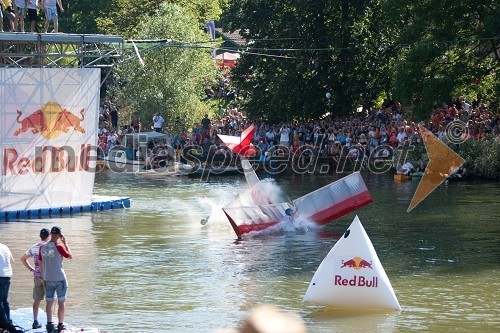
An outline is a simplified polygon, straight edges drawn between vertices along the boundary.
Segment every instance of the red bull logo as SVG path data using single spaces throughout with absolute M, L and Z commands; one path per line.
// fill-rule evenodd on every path
M 18 115 L 16 120 L 20 124 L 20 128 L 14 132 L 14 136 L 18 136 L 22 133 L 26 132 L 30 129 L 32 134 L 40 133 L 44 138 L 51 139 L 56 137 L 63 133 L 68 133 L 71 128 L 85 134 L 85 130 L 81 125 L 84 119 L 84 109 L 79 110 L 81 117 L 76 116 L 67 110 L 62 108 L 57 102 L 48 102 L 41 108 L 30 114 L 21 120 L 21 117 L 23 113 L 21 110 L 17 110 Z
M 347 277 L 347 278 L 339 274 L 334 276 L 334 285 L 343 286 L 353 286 L 373 288 L 378 288 L 378 276 L 372 276 L 368 277 L 360 275 L 356 275 Z M 371 260 L 370 262 L 360 257 L 353 257 L 352 259 L 346 260 L 341 260 L 340 269 L 350 268 L 356 270 L 369 269 L 373 269 Z
M 15 148 L 5 148 L 1 151 L 2 171 L 2 175 L 22 175 L 30 173 L 38 174 L 45 173 L 60 172 L 64 170 L 68 172 L 89 171 L 92 169 L 90 164 L 92 160 L 95 160 L 95 150 L 88 144 L 82 144 L 80 147 L 43 145 L 34 147 L 34 157 L 32 151 L 19 151 Z M 81 133 L 85 133 L 85 129 L 81 125 L 84 120 L 84 109 L 80 109 L 80 116 L 76 116 L 66 109 L 64 109 L 57 103 L 52 101 L 47 103 L 41 108 L 26 116 L 22 119 L 23 111 L 17 110 L 18 115 L 16 121 L 20 126 L 12 135 L 18 136 L 26 132 L 32 132 L 29 134 L 38 134 L 47 139 L 52 139 L 57 137 L 63 133 L 68 133 L 71 129 Z
M 369 262 L 359 257 L 355 257 L 351 259 L 346 261 L 342 260 L 342 264 L 341 264 L 340 268 L 346 268 L 344 267 L 353 268 L 359 270 L 365 268 L 373 269 L 371 261 Z

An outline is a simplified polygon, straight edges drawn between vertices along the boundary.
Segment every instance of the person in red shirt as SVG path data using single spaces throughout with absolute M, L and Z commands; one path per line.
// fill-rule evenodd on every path
M 399 142 L 398 140 L 395 132 L 393 132 L 390 137 L 389 141 L 388 141 L 391 146 L 393 147 L 397 147 Z
M 300 150 L 300 146 L 298 140 L 294 140 L 291 149 L 291 153 L 294 154 L 298 154 Z

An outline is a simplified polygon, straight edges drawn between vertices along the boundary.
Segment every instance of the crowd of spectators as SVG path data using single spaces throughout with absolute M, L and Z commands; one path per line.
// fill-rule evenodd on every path
M 297 154 L 306 149 L 321 157 L 336 157 L 346 153 L 351 157 L 360 158 L 367 156 L 379 146 L 398 148 L 421 144 L 422 140 L 419 128 L 417 123 L 408 119 L 401 104 L 386 100 L 381 107 L 363 111 L 345 118 L 335 118 L 331 116 L 315 120 L 282 122 L 278 124 L 273 124 L 263 121 L 253 121 L 249 119 L 240 111 L 230 105 L 225 111 L 217 110 L 211 123 L 210 132 L 204 131 L 201 126 L 197 126 L 189 136 L 189 143 L 201 144 L 217 148 L 221 143 L 216 134 L 221 134 L 239 136 L 244 129 L 252 123 L 255 127 L 253 142 L 263 155 L 278 145 L 289 147 L 291 154 Z M 472 139 L 500 139 L 500 119 L 498 113 L 494 114 L 482 100 L 473 103 L 465 101 L 461 96 L 452 102 L 444 103 L 433 112 L 432 118 L 422 124 L 442 140 L 447 140 L 451 136 L 455 142 L 458 129 L 461 142 Z M 180 135 L 180 145 L 185 144 L 186 133 Z M 461 121 L 460 126 L 449 127 L 453 121 Z M 356 147 L 356 149 L 346 149 L 345 147 Z
M 213 155 L 226 157 L 231 153 L 216 134 L 239 136 L 244 129 L 252 124 L 256 127 L 253 142 L 263 157 L 279 145 L 288 147 L 291 154 L 297 154 L 306 150 L 315 156 L 335 158 L 347 153 L 348 157 L 360 159 L 367 158 L 379 146 L 398 148 L 421 144 L 422 140 L 417 123 L 407 118 L 403 106 L 398 102 L 385 100 L 381 107 L 365 110 L 344 118 L 336 118 L 330 115 L 322 119 L 310 120 L 297 120 L 275 124 L 264 121 L 250 120 L 245 113 L 238 109 L 232 99 L 224 109 L 222 102 L 212 114 L 208 114 L 190 131 L 184 130 L 179 133 L 169 133 L 171 146 L 179 152 L 178 156 L 183 156 L 180 152 L 184 147 L 196 147 L 191 150 L 189 154 L 202 158 Z M 494 113 L 482 100 L 471 102 L 465 101 L 462 96 L 443 104 L 433 112 L 432 117 L 422 124 L 441 139 L 446 140 L 449 135 L 456 135 L 456 133 L 450 133 L 449 124 L 455 121 L 461 121 L 462 126 L 461 131 L 462 141 L 473 139 L 483 140 L 500 138 L 500 119 L 498 113 Z M 117 119 L 110 121 L 114 106 L 109 100 L 105 98 L 101 111 L 102 121 L 99 128 L 100 145 L 103 151 L 107 151 L 119 142 L 123 134 L 137 131 L 132 125 L 117 129 Z M 104 124 L 112 124 L 108 129 Z
M 228 103 L 237 99 L 238 97 L 237 93 L 237 89 L 232 86 L 231 81 L 231 73 L 228 67 L 220 69 L 221 76 L 216 85 L 205 89 L 205 93 L 206 95 L 205 100 L 214 99 L 220 100 L 224 100 Z
M 117 107 L 111 101 L 108 96 L 105 98 L 101 99 L 99 111 L 98 134 L 98 141 L 99 153 L 101 157 L 106 156 L 111 149 L 116 145 L 121 143 L 123 135 L 132 131 L 132 126 L 127 126 L 120 129 L 118 127 L 119 115 Z

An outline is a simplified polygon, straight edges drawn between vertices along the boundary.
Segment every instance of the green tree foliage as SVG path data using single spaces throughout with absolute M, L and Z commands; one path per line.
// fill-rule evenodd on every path
M 150 0 L 144 0 L 139 2 L 128 0 L 111 0 L 108 5 L 108 9 L 105 15 L 102 15 L 96 18 L 96 23 L 100 31 L 109 34 L 121 35 L 126 38 L 130 38 L 138 32 L 139 25 L 153 15 L 159 8 L 162 1 Z
M 392 33 L 384 22 L 383 14 L 380 9 L 378 0 L 352 0 L 308 1 L 288 0 L 277 2 L 261 0 L 232 0 L 223 13 L 222 21 L 229 31 L 243 28 L 244 36 L 252 42 L 250 53 L 244 53 L 240 67 L 236 73 L 243 91 L 250 99 L 247 106 L 249 112 L 253 115 L 284 119 L 288 117 L 316 117 L 330 110 L 335 115 L 346 115 L 359 105 L 372 103 L 387 86 L 391 50 L 385 46 L 391 41 Z M 328 91 L 333 95 L 329 101 L 325 96 Z M 247 68 L 252 68 L 253 72 L 246 72 Z
M 379 101 L 383 97 L 401 101 L 405 107 L 412 107 L 417 118 L 427 118 L 436 104 L 462 95 L 471 100 L 486 98 L 491 106 L 498 107 L 500 48 L 499 6 L 495 0 L 427 0 L 423 1 L 399 0 L 285 0 L 278 1 L 254 0 L 147 0 L 139 2 L 128 0 L 84 0 L 69 2 L 62 1 L 67 11 L 60 18 L 61 31 L 81 33 L 102 33 L 122 35 L 126 38 L 139 38 L 144 35 L 142 23 L 150 22 L 162 5 L 178 5 L 189 16 L 191 24 L 201 31 L 205 20 L 218 18 L 223 7 L 222 24 L 228 32 L 240 29 L 250 43 L 243 50 L 240 65 L 234 72 L 233 81 L 244 99 L 242 105 L 251 116 L 277 120 L 296 118 L 317 118 L 329 110 L 335 116 L 344 116 L 360 105 L 368 106 Z M 183 40 L 183 26 L 173 26 L 163 37 Z M 333 96 L 329 100 L 324 96 L 328 92 Z M 152 33 L 148 36 L 157 36 L 161 34 Z
M 344 115 L 360 104 L 369 105 L 382 96 L 402 100 L 404 105 L 411 106 L 414 102 L 416 114 L 422 117 L 428 117 L 435 103 L 465 94 L 470 100 L 480 96 L 493 100 L 499 89 L 497 74 L 499 59 L 499 9 L 495 0 L 444 0 L 411 1 L 407 0 L 339 0 L 311 1 L 285 0 L 277 2 L 262 0 L 230 0 L 222 17 L 223 26 L 229 31 L 240 29 L 251 44 L 237 71 L 237 83 L 246 97 L 247 109 L 254 115 L 280 119 L 305 116 L 316 117 L 327 109 L 335 115 Z M 330 102 L 324 99 L 326 89 L 334 95 Z
M 183 8 L 195 20 L 202 23 L 204 20 L 217 19 L 220 15 L 221 9 L 219 4 L 219 0 L 160 0 L 145 0 L 140 2 L 129 0 L 111 0 L 107 5 L 107 9 L 104 14 L 96 18 L 97 25 L 100 31 L 110 34 L 122 35 L 126 38 L 130 38 L 138 33 L 139 24 L 155 14 L 162 4 L 174 4 Z
M 156 112 L 160 112 L 165 119 L 168 127 L 178 130 L 182 127 L 190 128 L 201 119 L 208 110 L 207 106 L 201 102 L 205 85 L 216 77 L 216 70 L 213 59 L 208 49 L 202 48 L 179 47 L 176 43 L 172 43 L 148 53 L 143 56 L 144 66 L 136 59 L 119 66 L 115 71 L 115 85 L 112 91 L 113 96 L 120 103 L 122 108 L 133 110 L 141 115 L 143 124 L 147 127 L 151 126 L 151 119 Z M 180 41 L 182 45 L 198 44 L 204 41 L 208 42 L 209 37 L 200 27 L 198 20 L 181 6 L 163 3 L 156 14 L 144 19 L 138 28 L 139 33 L 134 37 L 138 39 L 172 39 Z
M 400 50 L 392 70 L 392 76 L 394 80 L 393 90 L 395 95 L 407 104 L 415 103 L 415 114 L 422 118 L 426 118 L 436 103 L 456 97 L 465 93 L 471 99 L 476 99 L 479 95 L 484 98 L 494 98 L 495 91 L 499 90 L 497 73 L 500 60 L 500 26 L 497 21 L 500 14 L 498 2 L 493 0 L 440 0 L 414 1 L 384 0 L 382 9 L 391 15 L 393 19 L 387 22 L 394 27 L 394 32 L 399 30 L 395 27 L 400 27 L 395 46 Z
M 468 173 L 478 178 L 497 179 L 500 177 L 500 141 L 493 139 L 488 140 L 469 140 L 459 146 L 457 153 L 465 159 L 465 164 Z
M 110 6 L 110 1 L 102 0 L 86 0 L 72 1 L 62 0 L 63 7 L 65 8 L 65 12 L 59 15 L 59 19 L 60 31 L 71 33 L 92 34 L 102 33 L 103 31 L 98 28 L 97 20 L 102 17 L 106 17 L 112 9 Z

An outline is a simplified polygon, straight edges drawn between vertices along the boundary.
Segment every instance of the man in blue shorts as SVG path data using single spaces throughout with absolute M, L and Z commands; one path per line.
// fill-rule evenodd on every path
M 55 294 L 57 294 L 58 300 L 58 308 L 57 315 L 59 320 L 57 330 L 59 333 L 65 329 L 64 322 L 65 308 L 65 304 L 67 289 L 67 281 L 63 265 L 63 258 L 72 259 L 72 254 L 66 242 L 66 238 L 62 233 L 60 227 L 55 226 L 51 228 L 50 237 L 50 241 L 40 247 L 39 256 L 41 271 L 42 276 L 45 282 L 47 325 L 46 329 L 48 333 L 55 333 L 55 327 L 52 321 L 53 315 L 53 307 L 55 300 Z
M 24 32 L 24 19 L 26 15 L 26 0 L 15 0 L 14 5 L 14 10 L 16 17 L 16 19 L 14 25 L 14 29 L 17 31 Z
M 45 18 L 44 33 L 48 33 L 49 21 L 53 21 L 54 28 L 53 32 L 58 34 L 58 17 L 57 6 L 59 6 L 61 13 L 64 13 L 64 8 L 63 8 L 61 0 L 41 0 L 41 2 L 40 6 L 45 15 Z

